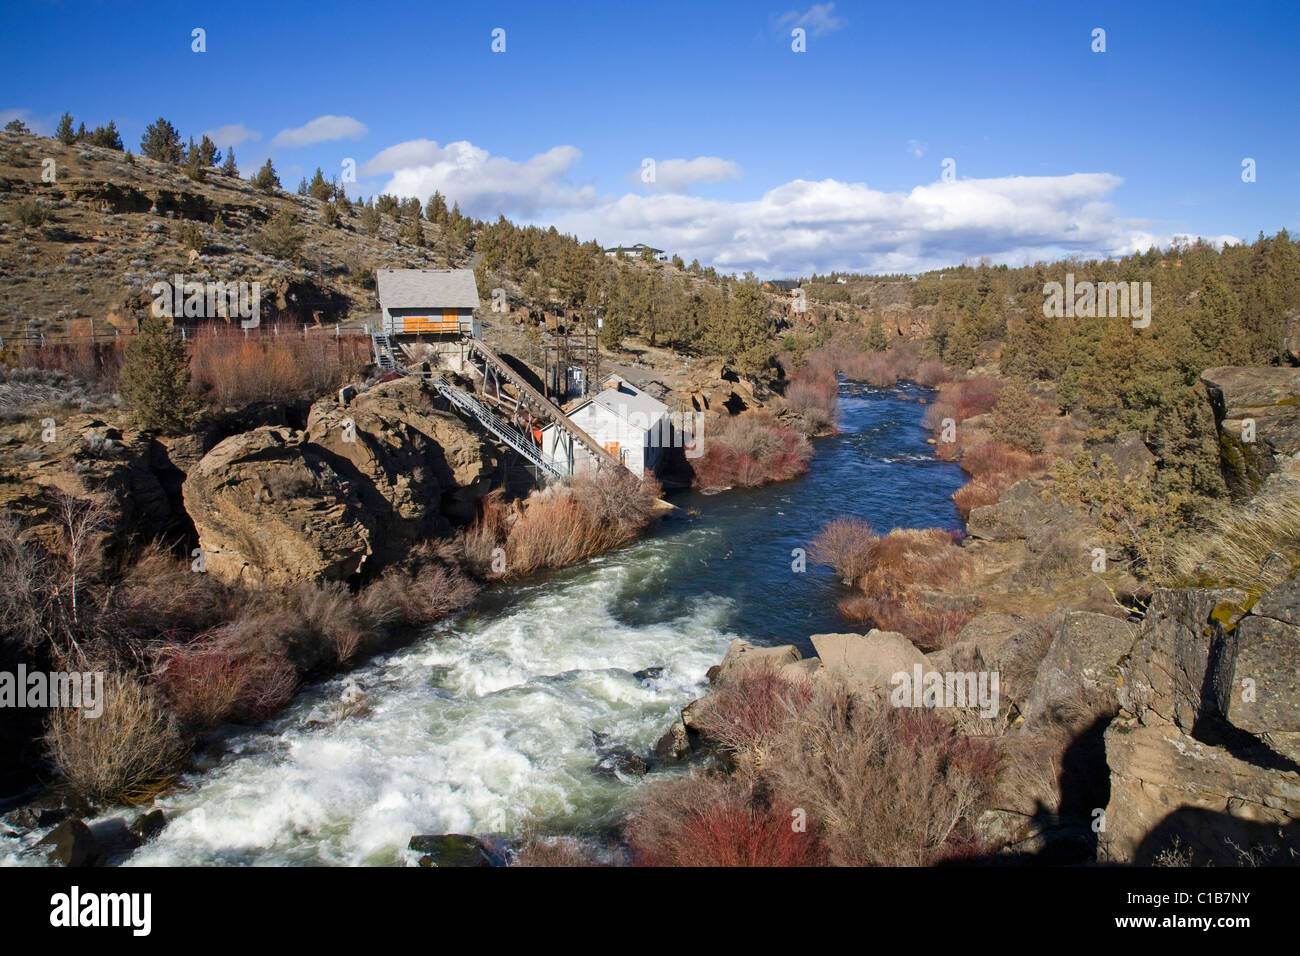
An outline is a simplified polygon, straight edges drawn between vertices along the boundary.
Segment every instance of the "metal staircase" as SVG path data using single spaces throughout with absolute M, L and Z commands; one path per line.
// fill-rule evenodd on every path
M 464 391 L 452 385 L 441 375 L 431 376 L 432 385 L 452 404 L 481 423 L 485 428 L 525 458 L 534 472 L 539 478 L 545 475 L 548 479 L 563 481 L 568 477 L 555 464 L 543 456 L 531 437 L 521 432 L 512 424 L 495 413 L 487 406 Z
M 400 371 L 404 373 L 408 371 L 397 360 L 388 334 L 383 332 L 375 332 L 371 334 L 376 364 L 382 373 Z

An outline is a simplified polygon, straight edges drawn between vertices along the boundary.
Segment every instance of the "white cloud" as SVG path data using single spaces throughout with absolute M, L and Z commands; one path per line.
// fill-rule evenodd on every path
M 777 17 L 776 24 L 782 28 L 803 27 L 814 36 L 819 36 L 839 29 L 846 25 L 846 21 L 834 15 L 835 3 L 814 4 L 809 10 L 801 13 L 795 9 Z
M 366 176 L 390 174 L 388 182 L 380 191 L 402 196 L 417 196 L 424 202 L 436 189 L 460 205 L 463 212 L 483 218 L 495 218 L 499 213 L 530 218 L 544 211 L 592 205 L 597 199 L 593 187 L 574 187 L 564 182 L 564 177 L 581 158 L 581 152 L 573 146 L 559 146 L 521 162 L 491 155 L 485 150 L 462 140 L 442 146 L 428 139 L 405 142 L 389 147 L 361 166 L 360 173 Z
M 202 135 L 208 136 L 217 147 L 224 149 L 238 146 L 246 142 L 254 142 L 261 139 L 260 133 L 238 123 L 225 125 L 212 129 L 204 131 Z
M 916 139 L 909 139 L 906 144 L 907 151 L 912 155 L 917 158 L 923 157 L 927 149 L 927 145 Z
M 682 192 L 694 184 L 720 181 L 739 178 L 741 170 L 736 163 L 717 157 L 698 157 L 692 160 L 678 159 L 666 159 L 655 163 L 655 180 L 650 183 L 642 182 L 642 169 L 638 169 L 629 174 L 629 178 L 647 189 L 669 192 Z
M 346 116 L 322 115 L 299 127 L 282 130 L 271 141 L 271 148 L 294 148 L 341 139 L 358 139 L 368 134 L 368 128 L 355 118 Z
M 580 236 L 631 236 L 727 271 L 753 270 L 767 274 L 803 274 L 832 271 L 911 272 L 987 255 L 996 262 L 1021 263 L 1067 255 L 1104 256 L 1147 248 L 1158 239 L 1138 223 L 1120 219 L 1105 200 L 1122 180 L 1108 174 L 1076 174 L 1068 176 L 964 180 L 916 187 L 909 192 L 885 193 L 859 183 L 798 180 L 776 187 L 754 201 L 727 202 L 680 195 L 625 196 L 557 217 L 557 227 Z
M 569 182 L 582 155 L 574 146 L 560 146 L 522 161 L 495 156 L 465 141 L 441 145 L 431 140 L 414 140 L 386 148 L 358 170 L 366 177 L 388 177 L 382 191 L 426 200 L 436 188 L 474 217 L 493 219 L 500 213 L 519 221 L 551 224 L 582 239 L 643 241 L 729 272 L 751 269 L 764 274 L 804 274 L 829 271 L 912 272 L 984 256 L 1000 263 L 1018 264 L 1073 255 L 1105 258 L 1168 243 L 1145 223 L 1119 216 L 1108 200 L 1123 180 L 1107 173 L 967 179 L 919 185 L 908 191 L 884 192 L 859 182 L 795 180 L 776 186 L 755 199 L 734 201 L 704 198 L 662 188 L 611 195 Z M 728 170 L 727 162 L 703 156 L 708 162 L 678 160 L 679 183 Z M 666 161 L 657 165 L 661 184 Z

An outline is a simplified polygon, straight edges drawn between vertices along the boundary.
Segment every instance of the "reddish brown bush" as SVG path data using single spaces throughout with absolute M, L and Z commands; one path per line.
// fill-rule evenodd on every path
M 795 716 L 812 693 L 807 684 L 788 681 L 767 667 L 752 666 L 736 675 L 728 678 L 696 707 L 694 720 L 697 727 L 707 738 L 733 754 L 749 751 L 756 752 L 759 758 L 786 722 Z
M 1000 491 L 981 482 L 971 481 L 964 485 L 952 495 L 952 499 L 962 520 L 968 520 L 970 513 L 976 508 L 997 503 L 1000 497 Z
M 156 651 L 156 668 L 154 678 L 178 716 L 188 724 L 201 730 L 227 721 L 256 722 L 274 715 L 290 698 L 296 685 L 296 675 L 284 652 L 282 635 L 295 626 L 290 614 L 280 613 L 252 613 L 188 641 L 165 644 Z
M 414 569 L 397 567 L 387 569 L 381 576 L 366 587 L 360 598 L 361 609 L 373 620 L 379 623 L 396 623 L 408 627 L 421 627 L 435 622 L 470 604 L 479 589 L 473 581 L 455 569 L 436 564 L 429 564 Z
M 871 546 L 879 539 L 870 524 L 858 518 L 844 517 L 831 521 L 813 540 L 808 554 L 815 563 L 832 567 L 846 584 L 853 584 L 868 570 Z
M 822 864 L 827 857 L 812 826 L 800 833 L 793 824 L 796 818 L 789 807 L 765 804 L 747 787 L 724 777 L 694 775 L 656 783 L 649 788 L 629 819 L 627 829 L 635 863 L 645 866 L 813 866 Z
M 809 364 L 797 372 L 785 391 L 784 398 L 787 406 L 800 420 L 800 430 L 806 435 L 817 435 L 833 430 L 838 416 L 839 400 L 839 384 L 833 369 L 828 365 L 819 362 Z
M 867 626 L 904 634 L 924 651 L 929 652 L 949 645 L 974 615 L 973 611 L 926 606 L 912 594 L 880 597 L 863 594 L 844 599 L 838 605 L 840 613 L 847 618 Z
M 725 418 L 709 418 L 704 431 L 704 456 L 692 461 L 695 485 L 703 488 L 752 487 L 771 482 L 787 480 L 807 471 L 812 455 L 812 449 L 806 438 L 794 429 L 782 426 L 769 416 L 760 412 Z
M 774 799 L 782 805 L 805 807 L 835 865 L 928 865 L 968 849 L 974 841 L 974 821 L 995 792 L 999 761 L 991 743 L 956 734 L 933 711 L 889 707 L 857 697 L 833 685 L 822 690 L 780 738 L 780 749 L 771 766 L 776 777 Z
M 279 330 L 265 329 L 245 337 L 240 329 L 210 326 L 195 333 L 191 339 L 190 362 L 193 387 L 210 402 L 220 406 L 237 406 L 260 401 L 287 401 L 316 398 L 337 388 L 356 377 L 370 361 L 368 345 L 360 336 L 337 338 L 320 331 L 303 336 L 302 329 L 284 325 Z

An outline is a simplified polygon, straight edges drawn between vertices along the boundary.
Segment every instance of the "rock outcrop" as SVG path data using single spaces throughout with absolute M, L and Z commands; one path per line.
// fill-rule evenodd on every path
M 438 409 L 419 379 L 406 379 L 375 387 L 344 408 L 328 398 L 313 405 L 305 431 L 269 426 L 227 438 L 211 450 L 189 473 L 183 488 L 185 505 L 198 533 L 208 572 L 225 579 L 269 586 L 318 579 L 341 580 L 399 558 L 415 541 L 448 533 L 451 519 L 465 520 L 472 516 L 474 502 L 488 490 L 494 463 L 490 447 L 452 412 Z
M 1223 366 L 1204 370 L 1201 374 L 1213 407 L 1218 428 L 1223 473 L 1230 491 L 1238 498 L 1250 497 L 1271 473 L 1280 470 L 1294 472 L 1300 459 L 1300 368 L 1280 367 Z
M 1233 620 L 1244 595 L 1232 590 L 1179 590 L 1155 594 L 1139 635 L 1121 669 L 1121 712 L 1104 733 L 1111 792 L 1098 847 L 1103 859 L 1146 864 L 1175 847 L 1195 864 L 1240 865 L 1243 859 L 1290 862 L 1300 850 L 1300 764 L 1271 738 L 1275 734 L 1294 741 L 1297 655 L 1300 629 L 1286 620 L 1296 599 L 1289 584 L 1257 604 L 1264 612 Z

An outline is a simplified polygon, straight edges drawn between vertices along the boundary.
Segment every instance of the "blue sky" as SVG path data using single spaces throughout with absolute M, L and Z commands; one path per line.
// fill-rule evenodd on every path
M 0 15 L 0 111 L 47 132 L 65 108 L 91 126 L 113 119 L 133 150 L 147 122 L 164 115 L 186 135 L 218 130 L 219 147 L 233 142 L 245 176 L 270 154 L 287 188 L 318 166 L 335 176 L 349 157 L 360 167 L 354 195 L 384 190 L 425 197 L 437 187 L 475 215 L 549 224 L 607 244 L 644 241 L 730 272 L 750 269 L 767 276 L 834 270 L 912 271 L 987 255 L 994 261 L 1116 254 L 1182 234 L 1245 238 L 1300 226 L 1300 137 L 1294 98 L 1300 7 L 1293 3 L 648 4 L 590 3 L 57 3 L 8 1 Z M 207 52 L 193 53 L 191 30 L 205 29 Z M 1256 161 L 1256 182 L 1241 182 L 1245 157 Z M 491 51 L 494 28 L 505 29 L 505 53 Z M 1092 52 L 1094 28 L 1105 29 L 1106 52 Z M 806 53 L 791 50 L 795 28 L 806 31 Z M 655 183 L 640 181 L 646 158 L 655 160 Z M 941 182 L 941 163 L 952 158 L 955 182 Z

